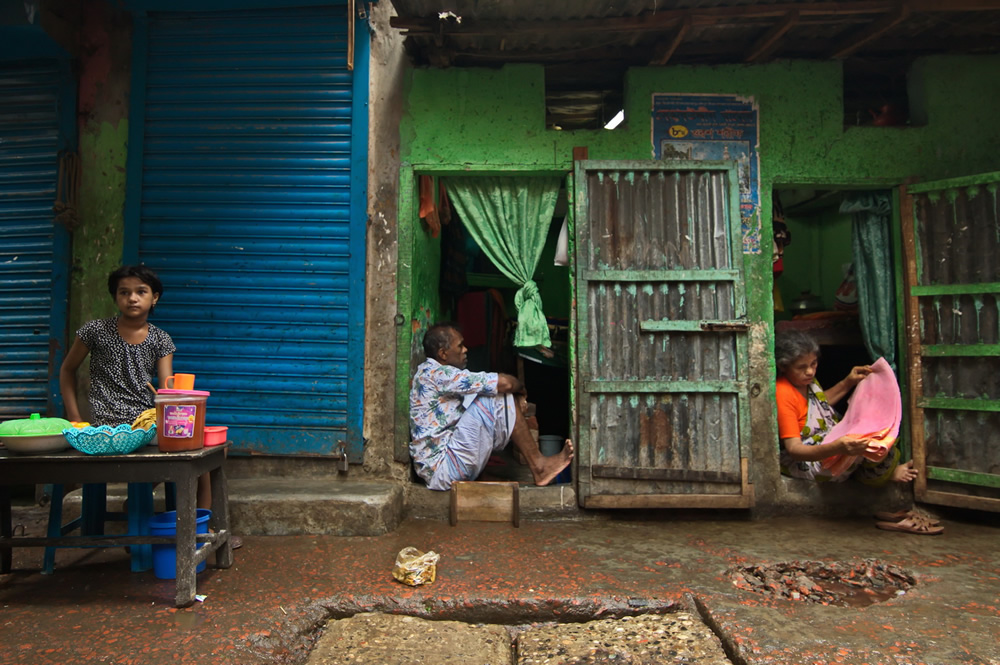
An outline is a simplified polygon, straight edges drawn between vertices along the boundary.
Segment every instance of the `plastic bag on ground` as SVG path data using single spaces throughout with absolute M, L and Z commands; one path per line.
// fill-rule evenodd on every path
M 398 581 L 411 586 L 417 586 L 434 582 L 436 575 L 436 564 L 441 556 L 431 550 L 425 553 L 413 547 L 406 547 L 398 553 L 392 572 L 393 577 Z

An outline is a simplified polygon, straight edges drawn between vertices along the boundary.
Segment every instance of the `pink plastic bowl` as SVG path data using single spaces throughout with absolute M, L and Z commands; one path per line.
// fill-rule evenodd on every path
M 204 426 L 204 445 L 209 446 L 220 445 L 225 443 L 227 439 L 227 433 L 228 427 L 224 426 Z

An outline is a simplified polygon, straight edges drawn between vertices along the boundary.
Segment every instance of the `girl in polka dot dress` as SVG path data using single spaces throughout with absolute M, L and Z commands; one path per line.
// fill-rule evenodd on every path
M 90 353 L 90 384 L 89 397 L 92 425 L 116 425 L 133 422 L 144 410 L 155 407 L 154 396 L 147 386 L 155 374 L 162 389 L 166 378 L 172 375 L 172 362 L 175 346 L 170 336 L 147 320 L 163 292 L 162 283 L 151 269 L 141 266 L 122 266 L 108 276 L 108 289 L 119 311 L 115 317 L 90 321 L 82 326 L 60 369 L 60 387 L 68 420 L 83 421 L 77 400 L 76 371 Z

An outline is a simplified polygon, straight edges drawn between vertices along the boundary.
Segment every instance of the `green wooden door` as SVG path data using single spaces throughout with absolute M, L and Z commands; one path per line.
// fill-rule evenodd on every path
M 749 448 L 747 327 L 736 170 L 728 165 L 687 162 L 610 162 L 580 161 L 575 171 L 575 314 L 573 318 L 576 368 L 574 379 L 578 450 L 577 479 L 580 505 L 590 508 L 685 507 L 748 507 L 754 500 L 746 466 Z
M 909 401 L 914 463 L 919 473 L 914 492 L 919 501 L 1000 512 L 1000 324 L 998 314 L 1000 303 L 1000 172 L 970 177 L 911 185 L 901 192 L 901 214 L 905 263 L 905 308 L 909 379 Z

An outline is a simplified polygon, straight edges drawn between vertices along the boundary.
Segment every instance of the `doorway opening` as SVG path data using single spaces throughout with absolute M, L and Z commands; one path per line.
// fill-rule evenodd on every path
M 821 347 L 821 357 L 816 377 L 821 386 L 831 387 L 845 377 L 855 365 L 871 364 L 881 355 L 894 367 L 897 357 L 894 256 L 891 240 L 891 196 L 888 192 L 804 187 L 790 187 L 773 191 L 775 238 L 774 290 L 774 331 L 796 329 L 811 335 Z M 881 207 L 880 225 L 884 233 L 877 237 L 867 235 L 858 218 L 873 200 Z M 864 304 L 859 296 L 860 280 L 867 280 L 862 286 L 883 295 L 884 302 Z M 879 264 L 877 271 L 871 268 L 872 263 Z M 872 251 L 879 255 L 872 260 Z
M 565 246 L 568 199 L 564 181 L 559 187 L 554 211 L 538 234 L 545 240 L 531 278 L 537 287 L 551 345 L 524 346 L 515 344 L 520 314 L 516 301 L 521 285 L 495 263 L 496 248 L 483 248 L 484 242 L 502 242 L 488 232 L 473 233 L 470 229 L 475 222 L 463 218 L 463 209 L 470 209 L 455 200 L 459 190 L 455 179 L 440 175 L 428 189 L 437 195 L 439 220 L 437 245 L 424 254 L 433 261 L 435 248 L 440 254 L 434 299 L 439 303 L 433 319 L 454 321 L 461 329 L 468 352 L 467 369 L 476 372 L 500 372 L 517 376 L 526 386 L 529 405 L 529 426 L 539 439 L 543 454 L 555 454 L 543 445 L 557 437 L 560 442 L 571 435 L 569 352 L 569 324 L 571 296 L 570 270 Z M 480 480 L 511 480 L 533 485 L 532 473 L 511 444 L 492 458 Z M 553 484 L 570 482 L 571 474 L 564 471 Z M 501 176 L 490 179 L 499 182 L 505 179 Z

